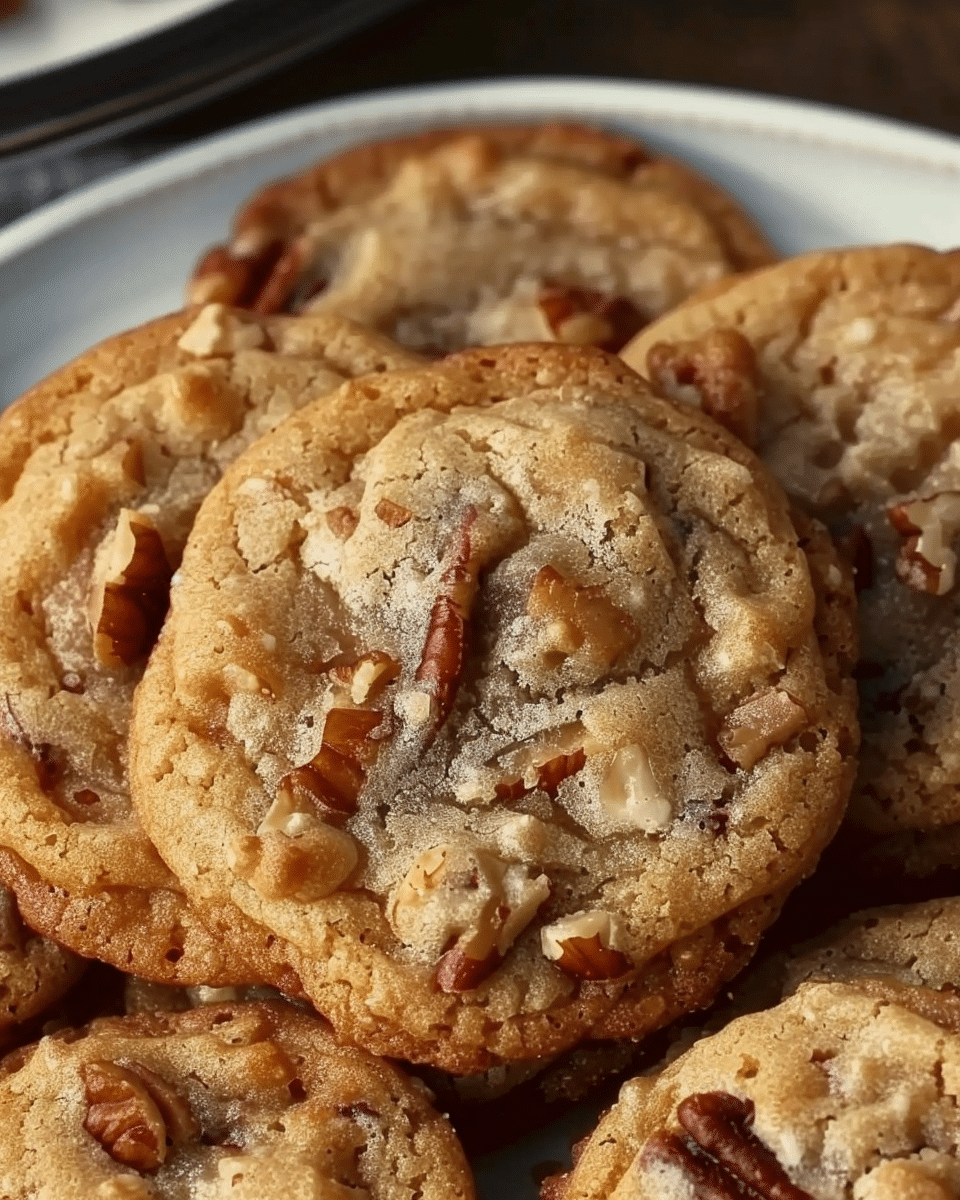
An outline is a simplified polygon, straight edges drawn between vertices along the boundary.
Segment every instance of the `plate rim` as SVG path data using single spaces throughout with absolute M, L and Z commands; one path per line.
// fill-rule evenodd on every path
M 559 118 L 617 122 L 616 107 L 630 101 L 627 117 L 640 115 L 652 120 L 811 143 L 833 149 L 845 149 L 960 177 L 960 137 L 898 120 L 843 107 L 740 90 L 639 80 L 547 75 L 472 80 L 379 89 L 309 104 L 242 124 L 184 145 L 77 189 L 0 229 L 0 268 L 18 256 L 91 217 L 263 150 L 306 139 L 317 132 L 356 131 L 361 142 L 368 126 L 412 124 L 436 111 L 439 124 L 482 123 L 511 118 L 510 109 L 526 109 L 524 120 Z

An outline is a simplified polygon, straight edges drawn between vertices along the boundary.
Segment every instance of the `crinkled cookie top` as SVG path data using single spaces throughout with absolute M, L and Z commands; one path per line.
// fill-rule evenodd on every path
M 651 962 L 695 932 L 707 939 L 689 959 L 692 1004 L 704 1003 L 713 923 L 788 887 L 810 868 L 841 814 L 856 738 L 848 693 L 828 687 L 814 627 L 815 591 L 782 496 L 753 457 L 713 423 L 654 398 L 639 379 L 599 352 L 530 347 L 461 355 L 436 368 L 350 384 L 262 441 L 239 461 L 201 510 L 174 588 L 171 617 L 137 696 L 134 736 L 136 804 L 149 831 L 198 905 L 231 906 L 286 950 L 310 997 L 351 1038 L 464 1071 L 562 1048 L 595 1029 L 645 1031 L 664 1017 L 667 1000 L 644 989 Z

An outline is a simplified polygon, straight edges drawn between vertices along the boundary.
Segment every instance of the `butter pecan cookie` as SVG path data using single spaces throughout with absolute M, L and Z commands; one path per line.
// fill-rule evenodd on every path
M 0 1193 L 11 1200 L 82 1196 L 105 1200 L 282 1200 L 293 1197 L 339 1200 L 472 1200 L 474 1189 L 463 1153 L 447 1122 L 432 1109 L 425 1087 L 366 1052 L 339 1046 L 325 1023 L 280 1002 L 209 1006 L 178 1014 L 150 1014 L 100 1019 L 79 1030 L 68 1030 L 8 1056 L 0 1065 L 0 1097 L 5 1131 L 0 1143 Z
M 723 980 L 740 968 L 789 889 L 810 870 L 840 818 L 853 770 L 856 734 L 850 694 L 825 667 L 817 641 L 815 588 L 782 494 L 754 456 L 708 418 L 658 399 L 635 373 L 601 351 L 551 345 L 463 352 L 434 367 L 348 384 L 265 437 L 234 465 L 200 510 L 172 595 L 171 615 L 138 691 L 131 740 L 135 804 L 150 835 L 208 920 L 275 957 L 348 1041 L 462 1074 L 561 1051 L 587 1038 L 638 1037 L 709 1000 Z
M 894 246 L 812 254 L 769 268 L 664 318 L 629 345 L 623 355 L 671 396 L 697 404 L 749 438 L 792 497 L 831 526 L 855 566 L 859 593 L 863 754 L 848 825 L 858 846 L 877 837 L 900 836 L 878 860 L 887 877 L 902 870 L 907 854 L 923 859 L 922 843 L 928 837 L 934 870 L 950 858 L 960 867 L 957 835 L 960 818 L 960 591 L 957 587 L 957 541 L 960 524 L 960 252 L 941 254 L 916 246 Z
M 256 437 L 298 407 L 351 376 L 419 361 L 380 337 L 335 317 L 263 318 L 213 305 L 114 339 L 37 387 L 0 418 L 0 478 L 15 476 L 0 514 L 4 552 L 0 573 L 0 876 L 16 893 L 28 923 L 76 950 L 140 974 L 171 981 L 213 984 L 248 980 L 251 970 L 229 958 L 186 902 L 179 885 L 153 849 L 131 809 L 126 776 L 126 732 L 133 691 L 167 608 L 169 583 L 195 510 L 228 461 Z
M 362 146 L 263 190 L 238 213 L 230 246 L 213 248 L 199 263 L 188 291 L 192 301 L 223 300 L 263 312 L 308 310 L 338 313 L 379 329 L 413 348 L 443 352 L 473 345 L 545 340 L 618 349 L 644 324 L 723 274 L 772 262 L 773 252 L 745 215 L 719 189 L 676 162 L 652 157 L 644 147 L 627 138 L 576 125 L 553 125 L 449 130 Z
M 13 893 L 0 886 L 0 1048 L 7 1047 L 24 1023 L 44 1012 L 67 992 L 80 977 L 85 964 L 80 958 L 50 940 L 37 935 L 25 925 L 18 911 Z
M 842 983 L 809 983 L 775 1009 L 739 1018 L 718 1034 L 700 1041 L 656 1075 L 635 1079 L 623 1087 L 619 1099 L 580 1150 L 572 1172 L 544 1182 L 543 1200 L 741 1200 L 952 1200 L 960 1190 L 958 1083 L 960 1076 L 960 1032 L 898 1004 Z

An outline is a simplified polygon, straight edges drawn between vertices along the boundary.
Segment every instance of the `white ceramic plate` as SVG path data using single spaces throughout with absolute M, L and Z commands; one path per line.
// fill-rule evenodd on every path
M 22 12 L 0 25 L 0 84 L 58 67 L 148 36 L 224 3 L 228 0 L 29 0 Z
M 178 152 L 74 194 L 0 232 L 0 402 L 7 403 L 30 384 L 98 339 L 179 306 L 185 279 L 202 248 L 225 236 L 232 211 L 260 184 L 358 141 L 438 125 L 565 116 L 635 133 L 653 147 L 686 159 L 738 196 L 785 254 L 826 246 L 904 240 L 945 248 L 960 244 L 960 140 L 868 117 L 810 105 L 678 86 L 538 79 L 425 88 L 366 96 L 311 108 L 249 126 Z M 569 1133 L 583 1133 L 589 1119 L 582 1111 L 552 1130 L 476 1163 L 484 1200 L 533 1200 L 537 1191 L 530 1168 L 544 1160 L 569 1159 Z

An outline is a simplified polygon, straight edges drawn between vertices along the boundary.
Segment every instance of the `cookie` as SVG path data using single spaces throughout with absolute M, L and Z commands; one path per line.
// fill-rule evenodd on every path
M 194 512 L 231 457 L 293 410 L 352 376 L 418 361 L 376 335 L 336 318 L 257 318 L 214 305 L 115 338 L 37 387 L 0 418 L 0 478 L 16 476 L 0 515 L 5 554 L 0 569 L 0 729 L 0 878 L 15 890 L 29 924 L 80 952 L 145 976 L 172 982 L 217 984 L 248 981 L 251 968 L 230 958 L 186 902 L 176 881 L 149 843 L 131 810 L 126 777 L 126 732 L 133 691 L 167 606 L 168 587 Z
M 654 324 L 625 349 L 624 356 L 675 398 L 696 402 L 752 439 L 764 459 L 797 502 L 828 523 L 856 565 L 860 595 L 862 765 L 847 822 L 857 847 L 883 836 L 901 839 L 882 857 L 883 869 L 894 873 L 916 834 L 955 841 L 960 817 L 960 632 L 960 595 L 956 586 L 956 538 L 960 530 L 960 273 L 960 252 L 942 254 L 910 245 L 815 253 L 761 271 Z
M 13 1041 L 20 1027 L 46 1010 L 66 993 L 81 976 L 85 964 L 80 958 L 50 940 L 37 935 L 25 925 L 18 911 L 14 896 L 8 889 L 0 887 L 0 1048 L 4 1048 Z
M 512 1061 L 556 1054 L 588 1038 L 639 1037 L 709 1000 L 721 982 L 741 967 L 790 888 L 811 869 L 840 818 L 853 770 L 857 731 L 848 689 L 832 690 L 815 629 L 816 593 L 782 494 L 754 457 L 714 422 L 657 398 L 634 372 L 598 350 L 529 345 L 461 353 L 434 367 L 348 384 L 252 446 L 202 506 L 173 589 L 171 613 L 137 694 L 131 744 L 135 804 L 147 831 L 207 920 L 287 968 L 344 1039 L 464 1075 Z
M 146 1014 L 97 1020 L 82 1029 L 52 1036 L 0 1062 L 0 1104 L 4 1131 L 0 1143 L 0 1193 L 12 1200 L 86 1195 L 101 1200 L 217 1200 L 278 1200 L 292 1196 L 328 1200 L 472 1200 L 474 1189 L 465 1158 L 447 1122 L 432 1109 L 426 1088 L 366 1052 L 339 1046 L 325 1023 L 280 1002 L 208 1006 L 179 1014 Z
M 695 1200 L 707 1197 L 759 1200 L 833 1200 L 842 1196 L 866 1200 L 951 1200 L 960 1190 L 960 1117 L 956 1096 L 960 1057 L 960 1034 L 900 1005 L 840 983 L 811 983 L 774 1009 L 740 1018 L 714 1037 L 703 1039 L 659 1073 L 631 1081 L 581 1150 L 571 1173 L 545 1182 L 543 1200 Z
M 419 350 L 446 352 L 467 346 L 541 340 L 619 348 L 644 324 L 718 277 L 773 261 L 773 251 L 741 210 L 715 186 L 678 163 L 653 157 L 642 145 L 621 136 L 569 123 L 515 127 L 448 130 L 361 146 L 265 189 L 238 212 L 230 245 L 216 247 L 202 258 L 187 291 L 193 302 L 219 300 L 253 307 L 257 311 L 323 311 L 351 317 Z

